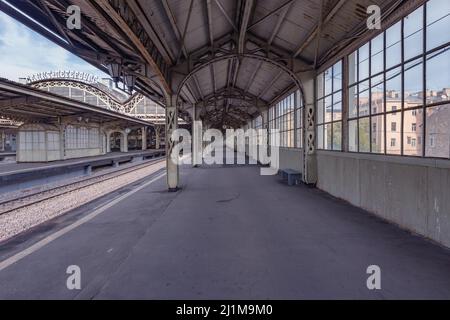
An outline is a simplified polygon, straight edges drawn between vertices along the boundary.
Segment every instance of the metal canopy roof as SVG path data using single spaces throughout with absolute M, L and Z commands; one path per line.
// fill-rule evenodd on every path
M 123 59 L 128 70 L 139 74 L 138 87 L 153 99 L 163 102 L 164 93 L 174 93 L 174 78 L 190 76 L 180 91 L 182 102 L 180 109 L 181 116 L 186 118 L 190 106 L 195 103 L 202 106 L 202 118 L 214 126 L 230 125 L 240 126 L 294 86 L 293 78 L 279 66 L 284 66 L 294 73 L 316 69 L 341 48 L 353 40 L 352 36 L 364 30 L 367 17 L 366 8 L 376 3 L 385 13 L 403 4 L 406 0 L 68 0 L 8 1 L 39 23 L 39 25 L 0 1 L 0 9 L 95 65 L 105 70 L 105 63 L 116 57 Z M 80 6 L 83 19 L 81 30 L 66 30 L 66 8 L 72 4 Z
M 149 122 L 132 117 L 123 114 L 87 104 L 51 93 L 13 82 L 4 79 L 0 79 L 0 115 L 5 116 L 12 120 L 24 122 L 29 122 L 56 123 L 60 117 L 82 117 L 91 121 L 104 123 L 111 122 L 117 122 L 132 126 L 151 126 Z

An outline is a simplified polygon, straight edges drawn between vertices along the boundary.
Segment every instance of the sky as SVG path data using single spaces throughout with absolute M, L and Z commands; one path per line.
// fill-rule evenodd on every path
M 33 31 L 0 11 L 0 77 L 15 81 L 37 73 L 48 71 L 69 70 L 84 72 L 98 76 L 101 78 L 108 76 L 91 65 Z

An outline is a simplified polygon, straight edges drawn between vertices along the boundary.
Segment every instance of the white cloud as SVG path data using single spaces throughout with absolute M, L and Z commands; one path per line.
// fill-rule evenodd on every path
M 103 77 L 107 76 L 106 75 L 86 62 L 73 55 L 69 52 L 29 29 L 0 11 L 0 77 L 16 81 L 23 77 L 40 72 L 62 70 L 72 70 L 90 73 Z

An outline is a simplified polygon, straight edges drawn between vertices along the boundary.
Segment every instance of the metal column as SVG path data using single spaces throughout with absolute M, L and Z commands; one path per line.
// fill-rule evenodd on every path
M 171 160 L 173 150 L 176 142 L 172 140 L 172 134 L 178 127 L 178 121 L 177 108 L 176 104 L 177 96 L 175 95 L 171 95 L 167 98 L 166 109 L 166 160 L 167 180 L 168 188 L 170 192 L 176 192 L 179 188 L 179 171 L 178 164 Z

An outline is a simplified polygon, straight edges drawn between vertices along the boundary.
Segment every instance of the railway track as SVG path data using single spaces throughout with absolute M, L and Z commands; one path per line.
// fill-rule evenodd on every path
M 161 162 L 165 160 L 165 157 L 159 157 L 141 164 L 94 176 L 95 177 L 90 177 L 83 180 L 69 183 L 56 187 L 26 195 L 10 199 L 4 201 L 0 201 L 0 216 L 17 210 L 26 208 L 42 202 L 84 189 L 99 183 L 114 179 L 132 172 Z

